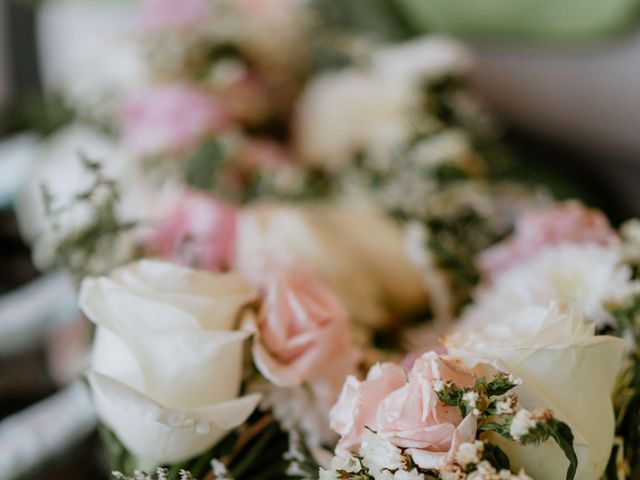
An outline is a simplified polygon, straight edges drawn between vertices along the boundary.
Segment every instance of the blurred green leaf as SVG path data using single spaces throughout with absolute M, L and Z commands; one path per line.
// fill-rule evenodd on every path
M 412 28 L 421 31 L 440 31 L 470 36 L 523 38 L 543 40 L 591 38 L 616 31 L 628 25 L 635 20 L 639 11 L 639 0 L 481 0 L 390 0 L 404 12 L 404 18 L 409 20 Z

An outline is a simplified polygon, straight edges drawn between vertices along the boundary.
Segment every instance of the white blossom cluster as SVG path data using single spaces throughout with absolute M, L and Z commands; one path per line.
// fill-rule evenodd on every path
M 333 458 L 329 470 L 320 469 L 319 480 L 339 480 L 347 478 L 382 480 L 425 480 L 435 478 L 442 480 L 533 480 L 522 470 L 516 474 L 506 469 L 498 470 L 487 461 L 483 460 L 484 442 L 479 440 L 461 444 L 456 452 L 454 460 L 441 468 L 438 472 L 431 473 L 427 476 L 412 465 L 408 457 L 398 448 L 385 439 L 372 432 L 366 432 L 358 455 L 338 455 Z
M 472 472 L 466 473 L 456 465 L 452 465 L 447 467 L 440 472 L 440 479 L 443 480 L 533 480 L 522 470 L 516 474 L 504 469 L 502 470 L 497 470 L 487 461 L 481 461 Z

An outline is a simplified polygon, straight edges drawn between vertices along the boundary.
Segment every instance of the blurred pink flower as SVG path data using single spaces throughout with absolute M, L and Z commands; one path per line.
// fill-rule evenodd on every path
M 139 24 L 141 28 L 147 31 L 168 28 L 189 28 L 212 16 L 212 9 L 210 3 L 205 0 L 145 0 L 141 7 Z
M 257 73 L 248 69 L 235 78 L 223 81 L 217 86 L 220 100 L 224 103 L 225 107 L 232 113 L 234 117 L 250 123 L 254 123 L 262 121 L 269 115 L 277 104 L 269 90 L 269 83 Z
M 214 97 L 200 90 L 181 84 L 176 84 L 156 87 L 140 92 L 127 100 L 124 108 L 123 131 L 123 142 L 135 152 L 140 154 L 181 151 L 192 147 L 205 135 L 219 131 L 231 125 L 231 117 L 221 103 Z
M 147 243 L 147 247 L 154 253 L 163 257 L 173 259 L 185 264 L 213 271 L 230 269 L 234 255 L 236 228 L 236 210 L 231 206 L 217 201 L 207 195 L 194 192 L 189 192 L 180 198 L 168 215 L 153 232 Z
M 616 233 L 611 227 L 606 217 L 598 210 L 587 208 L 578 201 L 568 201 L 556 205 L 548 209 L 526 213 L 517 222 L 515 232 L 510 238 L 480 253 L 477 259 L 477 264 L 481 272 L 488 276 L 492 276 L 536 255 L 548 247 L 566 243 L 583 244 L 591 243 L 606 244 L 616 240 Z
M 258 16 L 273 14 L 276 14 L 289 11 L 295 4 L 295 0 L 235 0 L 236 8 L 240 11 L 247 14 Z
M 455 362 L 439 356 L 434 352 L 428 352 L 418 359 L 409 373 L 394 364 L 375 365 L 364 382 L 358 382 L 354 377 L 349 377 L 338 402 L 331 411 L 331 425 L 341 436 L 339 450 L 358 450 L 363 432 L 369 428 L 398 447 L 407 449 L 416 464 L 423 468 L 437 468 L 451 460 L 459 444 L 475 440 L 476 420 L 472 415 L 462 418 L 458 408 L 445 406 L 439 399 L 434 388 L 435 380 L 451 381 L 460 386 L 472 386 L 475 380 L 473 374 Z
M 272 140 L 256 138 L 247 140 L 243 146 L 241 155 L 246 163 L 250 166 L 263 171 L 276 170 L 280 167 L 291 163 L 291 159 L 286 149 L 280 144 Z
M 310 272 L 294 267 L 281 270 L 266 281 L 264 299 L 254 327 L 256 331 L 252 351 L 257 368 L 271 382 L 280 386 L 297 386 L 306 382 L 323 383 L 333 390 L 333 403 L 346 376 L 355 370 L 361 354 L 351 343 L 347 311 L 338 298 Z

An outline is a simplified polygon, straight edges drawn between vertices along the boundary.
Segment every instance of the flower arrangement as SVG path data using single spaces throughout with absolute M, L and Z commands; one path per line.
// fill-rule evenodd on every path
M 78 105 L 91 111 L 94 125 L 73 126 L 55 134 L 63 146 L 83 149 L 80 131 L 90 130 L 102 148 L 88 147 L 70 178 L 60 178 L 54 167 L 24 188 L 20 222 L 32 233 L 41 266 L 61 265 L 77 275 L 81 310 L 95 326 L 89 381 L 117 478 L 432 480 L 568 479 L 589 480 L 634 478 L 640 473 L 637 433 L 640 422 L 639 301 L 640 229 L 633 221 L 617 232 L 602 213 L 575 201 L 556 202 L 549 193 L 505 178 L 511 159 L 501 141 L 499 127 L 464 85 L 471 58 L 454 42 L 434 36 L 402 43 L 383 42 L 349 29 L 330 36 L 317 10 L 298 0 L 150 0 L 144 3 L 133 39 L 143 59 L 144 83 L 100 105 Z M 47 184 L 43 203 L 34 184 Z

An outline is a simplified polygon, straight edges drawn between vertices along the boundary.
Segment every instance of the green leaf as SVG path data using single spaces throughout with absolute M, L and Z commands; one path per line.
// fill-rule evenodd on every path
M 487 460 L 494 467 L 499 470 L 505 469 L 506 470 L 511 470 L 510 461 L 508 457 L 504 451 L 497 445 L 485 442 L 483 452 L 483 460 Z
M 479 426 L 478 430 L 482 432 L 492 431 L 509 440 L 514 441 L 509 431 L 509 425 L 506 423 L 488 422 Z
M 226 150 L 218 139 L 213 139 L 204 143 L 191 155 L 186 159 L 184 175 L 185 181 L 188 185 L 194 188 L 204 190 L 209 190 L 213 187 L 215 179 L 215 175 L 220 165 L 224 160 L 226 156 Z
M 551 420 L 551 435 L 561 449 L 562 449 L 570 463 L 566 476 L 566 480 L 573 480 L 575 476 L 578 464 L 578 459 L 573 445 L 574 437 L 570 427 L 565 423 L 555 419 Z
M 486 391 L 489 396 L 501 396 L 505 394 L 517 386 L 516 384 L 511 381 L 507 375 L 496 375 L 491 382 L 488 383 Z

